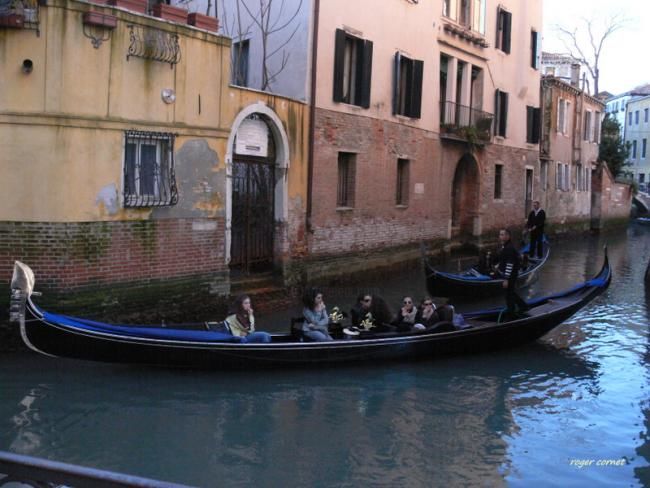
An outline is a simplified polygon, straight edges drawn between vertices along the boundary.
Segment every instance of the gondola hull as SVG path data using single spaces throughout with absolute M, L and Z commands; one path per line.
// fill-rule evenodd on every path
M 443 272 L 432 267 L 427 259 L 423 256 L 423 260 L 427 290 L 432 297 L 490 297 L 504 294 L 503 279 L 491 279 L 486 275 L 472 276 Z M 548 259 L 550 250 L 547 245 L 543 258 L 535 262 L 519 274 L 517 281 L 517 287 L 529 286 L 537 277 L 539 271 Z
M 121 333 L 123 326 L 105 324 L 102 330 L 87 329 L 83 319 L 60 316 L 42 311 L 27 298 L 27 309 L 37 320 L 20 320 L 21 336 L 28 347 L 40 353 L 52 356 L 115 363 L 159 365 L 157 366 L 221 369 L 241 369 L 279 367 L 299 367 L 313 365 L 358 364 L 365 362 L 404 361 L 435 358 L 451 354 L 463 354 L 515 346 L 530 342 L 542 337 L 588 303 L 608 286 L 611 274 L 607 261 L 598 277 L 591 281 L 595 284 L 585 284 L 563 293 L 539 299 L 531 303 L 531 308 L 527 316 L 499 323 L 500 309 L 465 314 L 469 328 L 447 332 L 426 331 L 403 334 L 368 334 L 365 338 L 345 339 L 319 343 L 297 341 L 288 334 L 275 334 L 269 344 L 235 343 L 193 338 L 174 339 L 161 337 L 140 337 Z M 209 332 L 203 331 L 198 334 L 209 336 Z

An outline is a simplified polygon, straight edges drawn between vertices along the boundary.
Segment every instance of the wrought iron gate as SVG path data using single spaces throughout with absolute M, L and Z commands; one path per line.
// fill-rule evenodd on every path
M 274 165 L 267 160 L 260 160 L 261 158 L 244 158 L 240 157 L 233 162 L 232 175 L 232 226 L 231 267 L 247 272 L 263 271 L 271 268 L 273 263 L 274 235 L 274 200 L 275 178 Z

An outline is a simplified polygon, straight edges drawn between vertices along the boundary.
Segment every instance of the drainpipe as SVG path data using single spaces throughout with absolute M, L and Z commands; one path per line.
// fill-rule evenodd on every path
M 307 187 L 306 218 L 306 237 L 312 230 L 311 218 L 312 214 L 312 200 L 314 153 L 315 117 L 316 83 L 317 85 L 317 62 L 320 0 L 314 0 L 313 21 L 311 63 L 310 97 L 309 110 L 308 150 Z

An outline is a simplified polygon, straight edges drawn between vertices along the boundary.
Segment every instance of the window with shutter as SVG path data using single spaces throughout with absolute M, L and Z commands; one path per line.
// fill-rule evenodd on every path
M 333 92 L 333 101 L 359 106 L 366 108 L 370 107 L 370 95 L 372 64 L 373 42 L 350 35 L 341 29 L 337 29 L 335 36 L 335 46 Z
M 396 52 L 394 64 L 393 114 L 397 115 L 401 115 L 413 118 L 420 118 L 421 114 L 422 83 L 423 77 L 423 61 L 411 59 Z
M 497 12 L 497 21 L 496 48 L 504 52 L 509 54 L 511 50 L 511 34 L 512 14 L 500 7 Z
M 527 142 L 533 144 L 539 143 L 540 135 L 540 108 L 533 107 L 527 106 Z
M 495 122 L 494 127 L 495 135 L 503 137 L 506 137 L 507 127 L 508 103 L 508 94 L 497 89 L 495 93 Z

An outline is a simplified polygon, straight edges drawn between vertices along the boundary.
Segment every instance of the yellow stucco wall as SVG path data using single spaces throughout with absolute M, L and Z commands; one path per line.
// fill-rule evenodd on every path
M 0 208 L 0 221 L 83 221 L 148 218 L 150 210 L 124 210 L 108 213 L 97 197 L 103 189 L 113 184 L 121 194 L 122 186 L 124 131 L 130 129 L 177 133 L 175 151 L 189 140 L 202 139 L 219 157 L 212 171 L 222 171 L 232 121 L 244 107 L 261 101 L 274 110 L 282 122 L 289 140 L 291 164 L 288 175 L 289 198 L 306 196 L 306 173 L 308 110 L 304 103 L 229 86 L 230 66 L 230 40 L 204 31 L 119 9 L 72 0 L 48 0 L 48 6 L 40 8 L 40 37 L 32 30 L 0 29 L 0 172 L 0 189 L 4 204 Z M 130 41 L 130 25 L 179 35 L 181 61 L 176 65 L 134 57 L 127 58 Z M 88 11 L 98 11 L 116 16 L 118 20 L 109 40 L 96 49 L 85 35 L 81 16 Z M 167 105 L 161 98 L 162 89 L 174 89 L 176 102 Z M 33 60 L 33 71 L 26 75 L 21 69 L 24 58 Z M 214 188 L 215 200 L 223 199 L 224 188 Z

